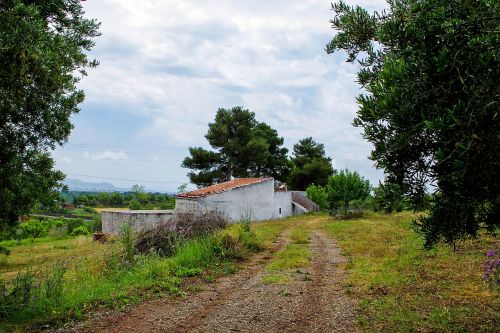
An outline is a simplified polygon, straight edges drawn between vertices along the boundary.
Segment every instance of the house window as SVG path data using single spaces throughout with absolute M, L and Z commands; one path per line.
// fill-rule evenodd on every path
M 280 209 L 279 207 L 279 213 L 281 216 L 282 211 L 281 207 Z

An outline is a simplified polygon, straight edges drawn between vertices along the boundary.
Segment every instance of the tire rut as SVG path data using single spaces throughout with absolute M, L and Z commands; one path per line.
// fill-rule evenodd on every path
M 167 298 L 145 302 L 118 316 L 112 316 L 91 324 L 90 328 L 75 331 L 116 333 L 123 332 L 190 332 L 232 295 L 250 280 L 255 279 L 256 274 L 264 269 L 265 265 L 271 258 L 271 253 L 278 251 L 288 242 L 288 230 L 285 230 L 275 242 L 273 249 L 254 256 L 245 265 L 243 269 L 234 274 L 219 278 L 213 283 L 208 285 L 205 289 L 186 298 Z
M 99 322 L 94 322 L 91 327 L 82 331 L 89 332 L 215 332 L 220 333 L 229 332 L 353 332 L 356 312 L 356 302 L 343 291 L 343 283 L 345 276 L 343 265 L 346 261 L 333 240 L 317 229 L 313 229 L 311 232 L 310 247 L 313 260 L 308 268 L 286 273 L 293 280 L 286 284 L 263 284 L 262 279 L 267 272 L 265 268 L 271 257 L 269 252 L 254 256 L 242 269 L 234 274 L 218 279 L 205 290 L 184 298 L 168 298 L 144 303 L 120 315 L 114 315 Z M 289 228 L 279 237 L 272 251 L 276 252 L 289 242 Z

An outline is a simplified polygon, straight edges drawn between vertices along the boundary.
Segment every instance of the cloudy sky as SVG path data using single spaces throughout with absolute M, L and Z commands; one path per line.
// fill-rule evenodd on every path
M 371 145 L 363 140 L 359 129 L 351 125 L 357 107 L 354 99 L 361 91 L 355 80 L 356 67 L 345 62 L 345 53 L 327 55 L 323 49 L 334 33 L 329 22 L 332 17 L 329 0 L 251 0 L 241 1 L 227 0 L 181 1 L 89 0 L 84 3 L 87 16 L 100 20 L 102 36 L 98 37 L 92 55 L 100 61 L 98 68 L 91 70 L 81 84 L 87 95 L 79 114 L 72 118 L 75 126 L 67 145 L 53 152 L 59 168 L 71 178 L 97 182 L 104 181 L 127 188 L 134 184 L 144 184 L 148 190 L 175 191 L 180 184 L 188 182 L 187 171 L 180 166 L 189 146 L 208 146 L 203 136 L 219 107 L 243 106 L 256 113 L 256 118 L 276 129 L 290 150 L 299 139 L 310 136 L 324 144 L 328 155 L 334 158 L 334 167 L 355 169 L 376 184 L 383 174 L 373 168 L 373 162 L 367 159 Z M 354 0 L 346 2 L 377 10 L 384 9 L 385 0 Z

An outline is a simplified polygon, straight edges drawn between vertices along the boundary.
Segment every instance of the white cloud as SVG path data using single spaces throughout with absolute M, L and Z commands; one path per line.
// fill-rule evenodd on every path
M 62 157 L 58 159 L 57 158 L 57 162 L 66 163 L 71 163 L 72 161 L 72 159 L 68 157 Z
M 121 151 L 113 151 L 107 150 L 103 152 L 98 154 L 90 155 L 90 159 L 95 160 L 127 160 L 128 158 L 127 154 L 125 152 Z
M 86 103 L 102 106 L 109 113 L 116 113 L 114 127 L 102 132 L 102 138 L 99 142 L 98 134 L 91 137 L 99 144 L 106 144 L 105 138 L 112 138 L 125 145 L 122 151 L 106 151 L 99 154 L 85 154 L 86 159 L 101 161 L 95 167 L 95 174 L 114 174 L 113 166 L 104 162 L 109 159 L 128 159 L 126 145 L 154 143 L 177 149 L 178 153 L 173 158 L 180 160 L 187 154 L 187 146 L 206 145 L 204 135 L 218 108 L 241 105 L 255 112 L 258 120 L 264 121 L 277 130 L 289 148 L 301 138 L 311 136 L 325 144 L 328 153 L 335 157 L 336 166 L 363 169 L 374 182 L 381 174 L 372 168 L 373 162 L 366 159 L 371 147 L 351 124 L 356 112 L 355 96 L 361 91 L 355 81 L 356 66 L 345 63 L 345 55 L 327 55 L 323 49 L 334 33 L 329 22 L 333 15 L 330 9 L 331 0 L 275 1 L 256 0 L 252 1 L 210 0 L 204 1 L 102 0 L 83 2 L 88 16 L 97 18 L 101 23 L 102 36 L 96 39 L 96 46 L 93 53 L 102 63 L 81 82 L 87 96 Z M 163 179 L 166 173 L 184 182 L 186 171 L 177 164 L 155 169 L 143 163 L 140 167 L 157 179 Z M 130 116 L 144 120 L 141 128 L 125 135 L 121 131 L 121 121 Z M 358 0 L 347 2 L 379 10 L 387 6 L 384 0 Z M 123 178 L 134 178 L 136 170 L 130 159 L 121 171 Z M 95 133 L 90 121 L 87 129 L 78 128 L 79 133 Z

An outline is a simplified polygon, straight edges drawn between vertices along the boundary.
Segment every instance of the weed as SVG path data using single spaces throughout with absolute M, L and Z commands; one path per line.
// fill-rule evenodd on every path
M 180 277 L 186 277 L 197 276 L 201 274 L 202 273 L 202 269 L 200 268 L 187 268 L 181 267 L 175 272 L 175 276 Z
M 440 331 L 495 331 L 500 318 L 498 298 L 498 292 L 490 289 L 481 279 L 484 254 L 498 239 L 483 237 L 478 241 L 465 241 L 457 251 L 447 246 L 438 246 L 429 252 L 423 249 L 423 240 L 411 229 L 411 220 L 416 217 L 412 214 L 406 212 L 389 215 L 367 214 L 365 218 L 353 221 L 337 221 L 324 225 L 325 230 L 334 237 L 350 259 L 347 268 L 350 273 L 344 287 L 357 298 L 361 300 L 361 316 L 357 322 L 364 331 L 414 331 L 416 326 L 421 331 L 433 332 Z
M 203 277 L 204 279 L 207 283 L 211 283 L 215 281 L 215 277 L 213 275 L 207 274 Z
M 136 253 L 135 242 L 135 235 L 132 227 L 129 220 L 122 225 L 120 232 L 120 243 L 122 244 L 124 252 L 124 256 L 125 260 L 129 263 L 134 263 L 134 257 Z
M 267 284 L 286 284 L 290 282 L 291 280 L 289 276 L 282 274 L 266 274 L 262 279 L 262 283 Z

